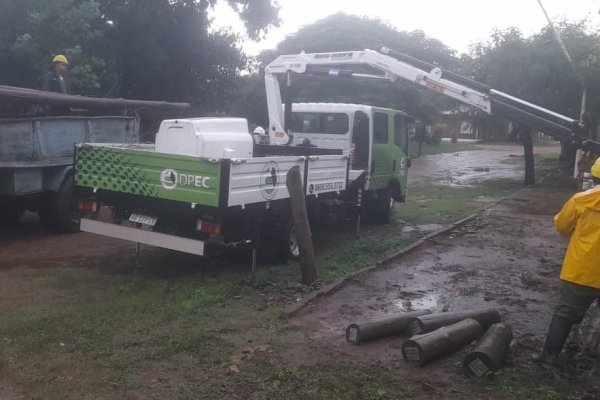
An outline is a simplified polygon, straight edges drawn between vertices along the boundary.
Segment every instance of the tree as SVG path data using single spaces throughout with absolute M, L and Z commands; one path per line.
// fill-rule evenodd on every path
M 72 64 L 71 73 L 72 84 L 76 91 L 93 93 L 99 91 L 99 79 L 105 63 L 94 55 L 89 46 L 101 33 L 94 27 L 100 16 L 98 1 L 92 0 L 23 0 L 19 1 L 9 0 L 0 0 L 0 73 L 0 83 L 33 88 L 39 87 L 39 79 L 41 74 L 50 67 L 52 57 L 57 54 L 65 54 Z
M 107 39 L 103 50 L 105 58 L 113 61 L 112 75 L 107 76 L 106 84 L 111 94 L 128 97 L 192 102 L 196 112 L 219 111 L 233 94 L 235 78 L 246 65 L 245 57 L 237 45 L 237 37 L 227 32 L 209 32 L 210 23 L 206 11 L 217 1 L 165 0 L 131 0 L 125 1 L 101 0 L 101 10 L 105 24 L 104 34 Z M 272 25 L 277 23 L 277 9 L 270 0 L 251 1 L 245 0 L 228 0 L 229 4 L 239 13 L 246 25 L 249 37 L 257 38 Z
M 210 22 L 206 12 L 218 0 L 0 0 L 0 83 L 28 87 L 37 87 L 38 76 L 46 69 L 51 56 L 58 53 L 66 53 L 71 60 L 71 75 L 74 86 L 82 94 L 95 94 L 153 100 L 187 101 L 193 103 L 197 112 L 220 110 L 232 94 L 234 79 L 246 65 L 246 59 L 237 44 L 238 38 L 229 32 L 209 32 Z M 238 12 L 245 24 L 249 37 L 258 38 L 271 26 L 278 23 L 278 8 L 272 0 L 226 0 Z
M 582 89 L 578 78 L 568 64 L 558 46 L 549 28 L 544 28 L 537 34 L 526 38 L 515 28 L 504 31 L 495 31 L 488 43 L 480 43 L 473 48 L 471 64 L 472 72 L 476 79 L 497 89 L 578 120 L 580 111 Z M 600 85 L 596 78 L 600 72 L 600 37 L 598 33 L 589 30 L 584 23 L 560 23 L 557 28 L 571 56 L 578 67 L 586 82 L 588 99 L 586 119 L 595 127 L 598 121 L 598 111 L 600 104 Z M 565 161 L 571 162 L 572 153 L 570 157 L 564 157 Z

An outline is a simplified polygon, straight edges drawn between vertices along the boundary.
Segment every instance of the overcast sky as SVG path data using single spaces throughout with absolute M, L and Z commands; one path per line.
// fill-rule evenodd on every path
M 402 31 L 422 30 L 428 35 L 461 52 L 467 52 L 471 44 L 487 39 L 494 28 L 503 29 L 513 26 L 518 28 L 526 35 L 539 31 L 547 22 L 536 0 L 367 0 L 278 0 L 280 7 L 281 26 L 271 30 L 263 40 L 258 42 L 246 41 L 243 46 L 247 54 L 254 55 L 265 49 L 273 48 L 288 35 L 293 33 L 303 26 L 337 12 L 380 18 Z M 600 27 L 600 0 L 541 0 L 554 23 L 565 19 L 571 21 L 588 20 L 593 27 Z M 214 26 L 230 28 L 240 34 L 243 30 L 241 23 L 235 14 L 224 1 L 220 1 L 213 12 Z

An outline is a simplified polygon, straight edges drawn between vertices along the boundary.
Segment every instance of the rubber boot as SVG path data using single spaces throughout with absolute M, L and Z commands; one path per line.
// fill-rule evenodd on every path
M 553 317 L 547 333 L 545 343 L 542 352 L 531 356 L 532 360 L 538 363 L 553 363 L 561 352 L 570 332 L 573 322 L 560 317 L 561 316 L 554 315 Z

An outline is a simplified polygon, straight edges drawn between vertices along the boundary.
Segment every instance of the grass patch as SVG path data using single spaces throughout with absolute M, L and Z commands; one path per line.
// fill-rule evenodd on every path
M 452 153 L 456 152 L 478 150 L 482 148 L 476 144 L 467 142 L 457 142 L 455 143 L 447 141 L 442 141 L 441 143 L 435 144 L 430 145 L 424 142 L 421 146 L 421 155 L 433 155 L 445 153 Z M 410 151 L 412 156 L 417 156 L 418 154 L 419 144 L 415 142 L 411 142 L 411 146 Z
M 534 153 L 534 162 L 536 166 L 543 165 L 549 166 L 554 165 L 559 166 L 559 153 Z M 524 162 L 524 155 L 519 155 L 517 156 L 512 156 L 506 159 L 501 161 L 501 163 L 511 165 L 522 165 Z
M 521 188 L 523 184 L 510 180 L 487 181 L 485 185 L 475 187 L 464 187 L 438 186 L 424 181 L 411 187 L 409 195 L 410 199 L 407 203 L 400 205 L 394 209 L 394 216 L 413 224 L 449 223 L 465 217 L 491 201 L 499 199 Z
M 316 399 L 359 399 L 388 400 L 403 398 L 413 398 L 417 394 L 416 385 L 407 378 L 400 377 L 393 371 L 378 365 L 333 364 L 308 367 L 304 366 L 300 367 L 292 365 L 279 365 L 274 368 L 257 363 L 258 372 L 266 374 L 264 379 L 261 375 L 243 371 L 240 378 L 261 383 L 252 387 L 252 394 L 248 397 L 253 400 Z

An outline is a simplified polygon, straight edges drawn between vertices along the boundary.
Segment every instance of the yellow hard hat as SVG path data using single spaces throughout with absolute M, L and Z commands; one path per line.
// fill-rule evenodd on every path
M 600 180 L 600 156 L 594 163 L 591 168 L 591 175 L 596 178 L 599 178 Z
M 53 63 L 63 63 L 68 65 L 68 63 L 67 59 L 64 55 L 60 54 L 58 55 L 56 55 L 53 59 Z

